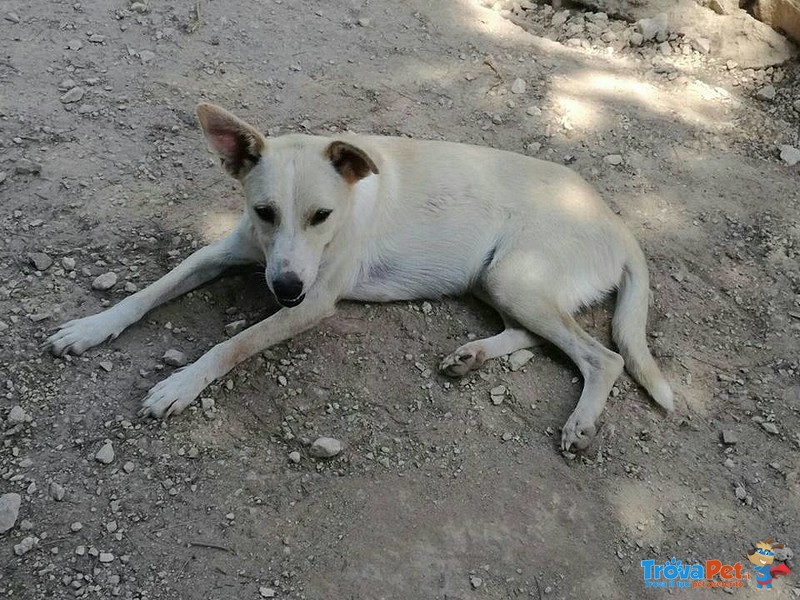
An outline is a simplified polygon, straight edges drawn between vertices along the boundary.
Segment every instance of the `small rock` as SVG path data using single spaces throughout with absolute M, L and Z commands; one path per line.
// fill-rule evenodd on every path
M 294 451 L 290 453 L 289 453 L 288 457 L 291 462 L 296 464 L 300 463 L 301 459 L 301 455 L 299 451 Z
M 21 503 L 21 496 L 16 493 L 7 493 L 0 496 L 0 534 L 1 534 L 13 528 L 17 520 Z
M 101 552 L 98 558 L 99 562 L 104 563 L 108 563 L 113 562 L 115 556 L 111 553 L 103 552 Z
M 64 257 L 61 261 L 62 266 L 65 270 L 69 271 L 73 271 L 76 266 L 76 262 L 74 258 L 70 257 Z
M 61 96 L 60 101 L 65 104 L 74 103 L 79 101 L 83 98 L 85 91 L 81 86 L 76 86 L 65 93 Z
M 70 530 L 74 533 L 77 533 L 83 529 L 83 526 L 81 522 L 75 521 L 77 522 L 73 522 L 70 526 Z
M 622 155 L 618 154 L 612 154 L 605 156 L 603 160 L 608 164 L 613 166 L 617 166 L 623 163 L 623 159 Z
M 542 113 L 542 109 L 537 106 L 529 106 L 526 110 L 526 114 L 530 116 L 540 116 Z
M 187 457 L 190 459 L 196 459 L 199 455 L 199 449 L 195 446 L 191 446 L 193 447 L 190 447 L 187 453 Z
M 774 423 L 770 422 L 762 422 L 761 425 L 764 430 L 771 434 L 776 435 L 780 432 L 779 431 L 777 427 Z
M 742 501 L 746 499 L 747 495 L 746 489 L 743 486 L 739 485 L 735 488 L 735 492 L 736 498 Z
M 776 96 L 776 90 L 774 86 L 768 84 L 759 89 L 756 94 L 756 97 L 761 100 L 769 101 L 773 100 Z
M 43 271 L 49 268 L 53 264 L 53 260 L 46 254 L 42 252 L 34 252 L 28 254 L 28 258 L 35 268 L 36 270 Z
M 512 371 L 516 372 L 526 364 L 533 358 L 534 354 L 530 351 L 526 349 L 522 349 L 516 351 L 509 356 L 509 366 Z
M 668 33 L 668 16 L 664 13 L 659 13 L 653 17 L 639 20 L 636 24 L 640 33 L 645 41 L 656 39 L 659 41 L 665 41 Z
M 215 409 L 215 402 L 214 398 L 207 397 L 203 397 L 201 400 L 201 407 L 204 412 L 211 411 Z
M 77 112 L 82 115 L 97 112 L 98 108 L 96 105 L 86 104 L 81 104 L 79 107 Z
M 516 78 L 512 84 L 511 89 L 512 93 L 517 94 L 525 94 L 527 87 L 526 81 L 521 78 Z
M 273 588 L 265 587 L 264 588 L 263 586 L 259 588 L 259 594 L 264 598 L 274 598 L 276 594 L 275 590 Z
M 146 3 L 142 2 L 133 2 L 130 7 L 133 12 L 144 13 L 148 12 L 148 7 Z
M 775 548 L 774 551 L 775 556 L 775 560 L 779 561 L 784 562 L 793 558 L 793 552 L 791 548 L 787 546 L 782 547 L 784 548 Z
M 309 454 L 313 457 L 318 458 L 330 458 L 336 456 L 342 451 L 343 447 L 341 442 L 335 438 L 323 437 L 319 437 L 314 441 L 309 450 Z
M 9 12 L 3 17 L 8 21 L 14 23 L 19 23 L 20 21 L 20 17 L 14 12 Z
M 470 583 L 473 589 L 478 589 L 482 584 L 482 578 L 474 575 L 470 577 Z
M 67 48 L 71 50 L 76 51 L 80 50 L 83 46 L 83 44 L 80 40 L 76 39 L 72 39 L 67 42 Z
M 25 537 L 21 543 L 14 546 L 14 551 L 16 555 L 20 556 L 24 555 L 30 551 L 36 546 L 38 541 L 37 538 L 31 537 Z
M 186 365 L 188 361 L 187 356 L 182 352 L 176 349 L 170 349 L 165 352 L 162 358 L 163 362 L 168 365 L 175 367 L 181 367 Z
M 502 434 L 501 439 L 505 442 L 509 441 L 513 439 L 513 434 L 509 432 L 506 432 Z
M 800 162 L 800 150 L 792 146 L 788 145 L 779 145 L 780 154 L 780 158 L 789 166 L 793 166 Z
M 721 439 L 723 443 L 727 445 L 733 445 L 738 443 L 738 436 L 735 431 L 729 430 L 723 430 L 721 434 Z
M 691 39 L 691 45 L 693 49 L 702 54 L 709 54 L 711 50 L 711 42 L 709 39 L 701 37 L 696 37 Z
M 506 394 L 507 388 L 503 385 L 498 385 L 490 390 L 490 395 L 495 396 L 501 395 L 499 396 L 501 396 Z
M 89 42 L 94 43 L 101 44 L 105 42 L 106 38 L 104 35 L 98 34 L 92 34 L 88 39 Z
M 126 473 L 130 473 L 134 470 L 135 466 L 133 462 L 131 461 L 127 461 L 123 466 L 123 471 Z
M 359 18 L 357 22 L 359 26 L 364 27 L 369 27 L 371 24 L 371 20 L 368 18 Z
M 31 419 L 24 410 L 21 406 L 17 405 L 18 406 L 14 406 L 8 414 L 7 419 L 8 423 L 12 425 L 16 425 L 30 421 Z
M 154 52 L 147 50 L 143 50 L 139 52 L 139 57 L 142 63 L 142 64 L 146 64 L 152 61 L 156 56 Z
M 6 180 L 7 176 L 7 172 L 5 171 L 0 171 L 0 184 L 1 184 Z
M 55 500 L 59 502 L 63 500 L 65 496 L 65 488 L 56 482 L 51 482 L 49 489 L 50 496 Z
M 421 309 L 423 313 L 423 314 L 428 315 L 432 314 L 433 310 L 431 303 L 426 301 L 422 303 Z
M 116 273 L 112 272 L 107 272 L 95 278 L 91 285 L 92 289 L 103 291 L 111 289 L 117 282 L 117 277 Z
M 42 165 L 33 161 L 26 159 L 20 159 L 15 165 L 15 173 L 19 175 L 36 175 L 42 172 Z
M 644 39 L 641 33 L 637 32 L 630 33 L 629 42 L 632 47 L 638 47 L 642 45 Z
M 245 328 L 246 324 L 246 320 L 238 320 L 233 322 L 226 325 L 225 330 L 226 335 L 230 336 L 230 337 L 234 336 L 240 332 Z
M 110 464 L 114 459 L 115 455 L 112 443 L 108 440 L 98 451 L 95 456 L 96 460 L 104 464 Z
M 113 368 L 113 363 L 112 363 L 108 361 L 100 361 L 99 366 L 105 371 L 110 373 Z

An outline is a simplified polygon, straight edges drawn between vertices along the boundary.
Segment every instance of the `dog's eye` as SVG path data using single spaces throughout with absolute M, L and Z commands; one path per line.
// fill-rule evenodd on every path
M 327 209 L 318 209 L 313 215 L 310 220 L 310 223 L 313 227 L 322 223 L 329 217 L 333 210 Z
M 271 206 L 258 206 L 254 209 L 259 218 L 268 223 L 274 224 L 276 220 L 276 213 L 275 209 Z

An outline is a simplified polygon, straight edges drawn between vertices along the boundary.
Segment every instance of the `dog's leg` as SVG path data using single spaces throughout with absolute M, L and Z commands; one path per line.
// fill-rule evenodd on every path
M 248 235 L 244 222 L 227 237 L 194 253 L 166 275 L 144 289 L 126 298 L 114 306 L 98 314 L 70 321 L 60 326 L 59 330 L 47 339 L 45 343 L 57 357 L 69 353 L 79 355 L 87 349 L 118 336 L 125 328 L 142 318 L 147 312 L 159 305 L 187 292 L 219 275 L 228 267 L 257 260 L 257 254 Z
M 333 303 L 307 298 L 303 304 L 294 308 L 280 310 L 263 321 L 243 331 L 232 338 L 215 346 L 194 363 L 174 373 L 151 389 L 139 414 L 144 416 L 167 417 L 173 414 L 178 414 L 191 404 L 210 383 L 226 374 L 235 366 L 249 357 L 273 345 L 283 341 L 309 328 L 334 312 Z
M 468 342 L 457 349 L 442 361 L 439 368 L 443 374 L 453 377 L 461 377 L 471 370 L 478 369 L 487 360 L 508 354 L 524 348 L 538 345 L 542 340 L 518 325 L 506 322 L 506 328 L 503 332 L 488 338 Z
M 567 450 L 573 447 L 580 450 L 586 448 L 591 442 L 596 433 L 596 423 L 604 408 L 610 390 L 622 372 L 624 363 L 620 355 L 606 348 L 583 330 L 568 312 L 561 309 L 550 294 L 548 285 L 534 280 L 526 281 L 520 278 L 518 270 L 511 268 L 504 274 L 502 268 L 495 268 L 493 273 L 487 274 L 487 289 L 498 306 L 526 328 L 557 346 L 573 360 L 583 375 L 584 385 L 578 404 L 562 429 L 562 449 Z

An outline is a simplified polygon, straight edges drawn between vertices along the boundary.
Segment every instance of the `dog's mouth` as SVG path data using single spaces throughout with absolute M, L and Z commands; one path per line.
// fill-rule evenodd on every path
M 282 298 L 276 296 L 277 302 L 283 307 L 290 308 L 295 307 L 302 303 L 305 298 L 305 294 L 301 294 L 301 295 L 293 299 Z

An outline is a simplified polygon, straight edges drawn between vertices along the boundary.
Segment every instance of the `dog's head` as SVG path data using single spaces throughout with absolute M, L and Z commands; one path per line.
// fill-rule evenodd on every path
M 211 150 L 218 155 L 225 170 L 243 184 L 250 219 L 265 256 L 267 284 L 282 307 L 293 307 L 301 303 L 316 280 L 328 246 L 351 216 L 355 186 L 363 179 L 378 172 L 377 166 L 364 151 L 344 141 L 292 136 L 267 140 L 258 130 L 220 107 L 210 104 L 200 104 L 197 109 L 199 120 Z

